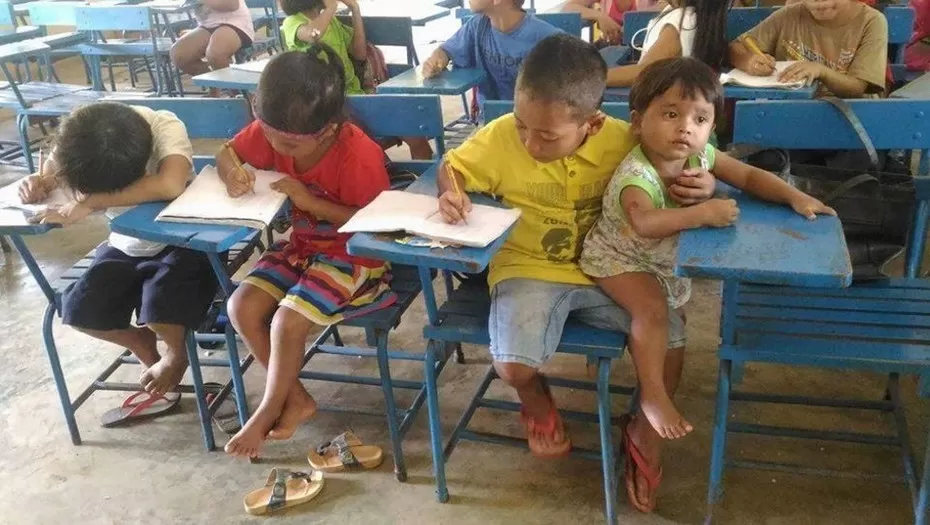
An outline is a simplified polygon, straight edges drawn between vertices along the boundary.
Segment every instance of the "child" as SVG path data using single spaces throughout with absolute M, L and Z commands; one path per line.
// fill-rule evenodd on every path
M 81 277 L 62 294 L 62 321 L 91 336 L 129 349 L 145 368 L 139 381 L 147 392 L 161 397 L 178 385 L 188 365 L 184 331 L 197 327 L 203 320 L 216 292 L 215 276 L 206 257 L 201 253 L 111 233 L 107 244 L 98 248 L 94 260 Z M 42 222 L 68 225 L 83 219 L 93 211 L 109 209 L 110 219 L 121 212 L 117 207 L 131 206 L 147 202 L 172 200 L 183 192 L 192 170 L 192 148 L 184 124 L 170 112 L 106 102 L 85 106 L 75 111 L 61 125 L 51 154 L 44 164 L 41 175 L 28 176 L 19 190 L 24 203 L 41 202 L 55 186 L 61 185 L 77 193 L 78 200 L 70 205 L 48 211 L 39 218 Z M 156 349 L 157 335 L 167 344 L 166 352 L 161 356 Z M 134 310 L 140 327 L 130 326 Z
M 758 54 L 740 40 L 729 45 L 730 60 L 734 67 L 752 75 L 767 76 L 774 72 L 775 61 L 798 61 L 781 73 L 779 78 L 784 81 L 820 81 L 824 94 L 830 93 L 841 98 L 860 98 L 870 94 L 882 93 L 885 87 L 888 41 L 887 23 L 883 14 L 860 2 L 853 0 L 806 0 L 780 9 L 743 36 L 752 37 L 762 54 Z
M 442 44 L 423 64 L 423 75 L 428 78 L 438 76 L 451 62 L 455 67 L 468 68 L 481 68 L 487 72 L 487 79 L 478 86 L 477 93 L 478 108 L 482 106 L 484 100 L 511 100 L 514 95 L 516 78 L 521 63 L 539 41 L 561 31 L 523 11 L 524 0 L 469 0 L 469 7 L 475 14 L 448 40 Z
M 818 213 L 835 215 L 834 211 L 815 199 L 792 187 L 773 174 L 737 161 L 707 144 L 717 116 L 722 111 L 723 93 L 716 72 L 699 60 L 688 58 L 662 60 L 646 67 L 631 91 L 630 100 L 633 133 L 639 138 L 639 144 L 624 160 L 615 173 L 604 195 L 602 215 L 586 238 L 580 261 L 581 268 L 631 316 L 629 344 L 640 387 L 642 412 L 659 435 L 667 439 L 680 438 L 693 428 L 676 410 L 663 383 L 665 351 L 683 351 L 685 341 L 684 318 L 680 311 L 690 296 L 690 280 L 675 277 L 674 270 L 678 233 L 690 228 L 730 226 L 737 219 L 739 211 L 734 200 L 713 199 L 681 209 L 668 200 L 666 188 L 688 170 L 708 170 L 717 178 L 760 198 L 785 204 L 812 220 Z
M 598 110 L 605 89 L 606 64 L 593 46 L 569 35 L 559 34 L 543 39 L 524 60 L 517 83 L 514 112 L 488 123 L 460 147 L 448 153 L 443 167 L 456 178 L 459 189 L 496 194 L 507 205 L 523 211 L 513 231 L 490 265 L 491 308 L 489 320 L 490 348 L 496 371 L 505 382 L 515 388 L 523 406 L 521 420 L 527 432 L 530 450 L 539 457 L 555 457 L 567 453 L 572 445 L 538 368 L 553 357 L 568 315 L 602 329 L 629 331 L 629 317 L 581 271 L 577 263 L 584 237 L 600 215 L 603 192 L 617 166 L 636 144 L 627 124 L 606 116 Z M 684 176 L 668 190 L 675 200 L 687 205 L 708 198 L 713 192 L 713 178 L 703 172 Z M 459 196 L 447 176 L 438 177 L 441 210 L 446 221 L 459 221 L 471 206 L 467 195 Z M 632 432 L 651 455 L 662 441 L 636 419 Z M 672 376 L 677 366 L 666 364 Z
M 352 14 L 352 27 L 348 27 L 336 18 L 337 0 L 286 0 L 282 0 L 282 8 L 287 15 L 282 25 L 282 31 L 287 49 L 305 51 L 315 42 L 325 43 L 334 50 L 340 58 L 343 66 L 346 80 L 346 93 L 350 95 L 365 94 L 362 83 L 356 72 L 355 63 L 367 61 L 367 43 L 361 11 L 356 0 L 338 0 L 348 7 Z M 404 138 L 411 151 L 411 158 L 419 160 L 430 160 L 434 152 L 425 138 Z
M 171 47 L 170 53 L 173 64 L 186 74 L 193 76 L 228 67 L 237 51 L 251 45 L 254 40 L 255 34 L 251 13 L 244 0 L 200 0 L 194 12 L 199 26 L 185 34 Z
M 669 0 L 668 5 L 659 12 L 646 28 L 639 63 L 611 68 L 608 72 L 607 85 L 613 87 L 627 87 L 632 85 L 641 71 L 651 63 L 668 58 L 683 57 L 694 57 L 717 69 L 722 68 L 726 55 L 727 46 L 726 29 L 729 4 L 729 0 Z M 635 37 L 638 43 L 640 37 Z
M 350 236 L 337 233 L 337 229 L 390 185 L 380 147 L 353 124 L 344 122 L 345 88 L 344 69 L 337 53 L 324 44 L 314 43 L 305 52 L 293 51 L 278 55 L 269 62 L 259 80 L 254 105 L 256 121 L 237 134 L 229 148 L 217 155 L 217 166 L 231 196 L 237 197 L 249 192 L 255 176 L 246 169 L 238 169 L 233 153 L 256 169 L 269 169 L 287 174 L 272 187 L 290 197 L 293 229 L 289 240 L 277 243 L 265 253 L 228 302 L 230 319 L 256 359 L 268 369 L 266 388 L 261 404 L 245 426 L 225 447 L 229 455 L 256 457 L 265 438 L 288 439 L 316 411 L 316 404 L 298 380 L 308 334 L 314 325 L 328 325 L 350 317 L 363 315 L 392 304 L 396 299 L 389 287 L 390 271 L 383 262 L 347 255 L 346 244 Z
M 562 12 L 575 12 L 580 13 L 583 19 L 595 23 L 603 34 L 605 43 L 609 45 L 618 45 L 621 40 L 625 13 L 633 11 L 646 11 L 658 9 L 658 2 L 651 0 L 601 0 L 568 0 L 561 8 Z

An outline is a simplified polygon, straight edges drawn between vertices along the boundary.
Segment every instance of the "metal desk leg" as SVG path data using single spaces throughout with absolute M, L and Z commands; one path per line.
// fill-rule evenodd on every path
M 249 418 L 249 411 L 242 373 L 242 368 L 239 356 L 235 332 L 231 322 L 226 324 L 225 335 L 231 377 L 236 394 L 236 401 L 239 414 L 240 424 L 244 426 Z M 226 267 L 220 259 L 218 253 L 207 253 L 208 257 L 224 296 L 227 301 L 236 288 L 226 272 Z M 228 317 L 225 301 L 220 312 Z

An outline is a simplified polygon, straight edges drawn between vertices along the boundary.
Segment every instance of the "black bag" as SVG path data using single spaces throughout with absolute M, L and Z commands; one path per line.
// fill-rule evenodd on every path
M 915 187 L 911 174 L 891 171 L 893 163 L 883 162 L 861 122 L 845 101 L 830 96 L 825 99 L 844 115 L 862 142 L 867 158 L 846 154 L 833 155 L 833 162 L 828 161 L 823 165 L 795 163 L 788 152 L 780 150 L 762 150 L 746 158 L 750 164 L 777 173 L 793 186 L 834 208 L 842 222 L 853 267 L 854 280 L 872 279 L 882 276 L 882 267 L 905 248 L 915 200 Z M 858 166 L 867 163 L 868 167 L 864 170 Z M 837 156 L 844 159 L 836 163 Z

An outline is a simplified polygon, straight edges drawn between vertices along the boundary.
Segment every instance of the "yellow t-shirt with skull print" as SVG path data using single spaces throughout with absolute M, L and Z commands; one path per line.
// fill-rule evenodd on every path
M 585 237 L 600 215 L 603 193 L 616 168 L 636 144 L 627 122 L 608 117 L 600 131 L 589 137 L 574 154 L 551 163 L 539 163 L 529 155 L 519 137 L 514 116 L 509 114 L 489 123 L 458 148 L 447 154 L 447 163 L 465 177 L 466 191 L 490 194 L 500 199 L 507 206 L 520 209 L 522 213 L 510 236 L 490 264 L 489 286 L 511 278 L 526 278 L 558 283 L 577 284 L 592 284 L 591 280 L 579 269 L 578 262 Z

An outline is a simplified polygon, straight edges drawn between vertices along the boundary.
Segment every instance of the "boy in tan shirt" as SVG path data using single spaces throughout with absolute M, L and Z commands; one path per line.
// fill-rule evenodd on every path
M 885 86 L 888 47 L 888 34 L 887 23 L 882 13 L 856 0 L 804 0 L 779 10 L 730 45 L 730 59 L 733 66 L 752 75 L 765 76 L 774 73 L 775 61 L 798 61 L 780 75 L 782 81 L 818 81 L 822 84 L 821 95 L 832 94 L 842 98 L 858 98 L 883 91 Z M 756 54 L 742 42 L 746 35 L 754 40 L 764 55 Z

